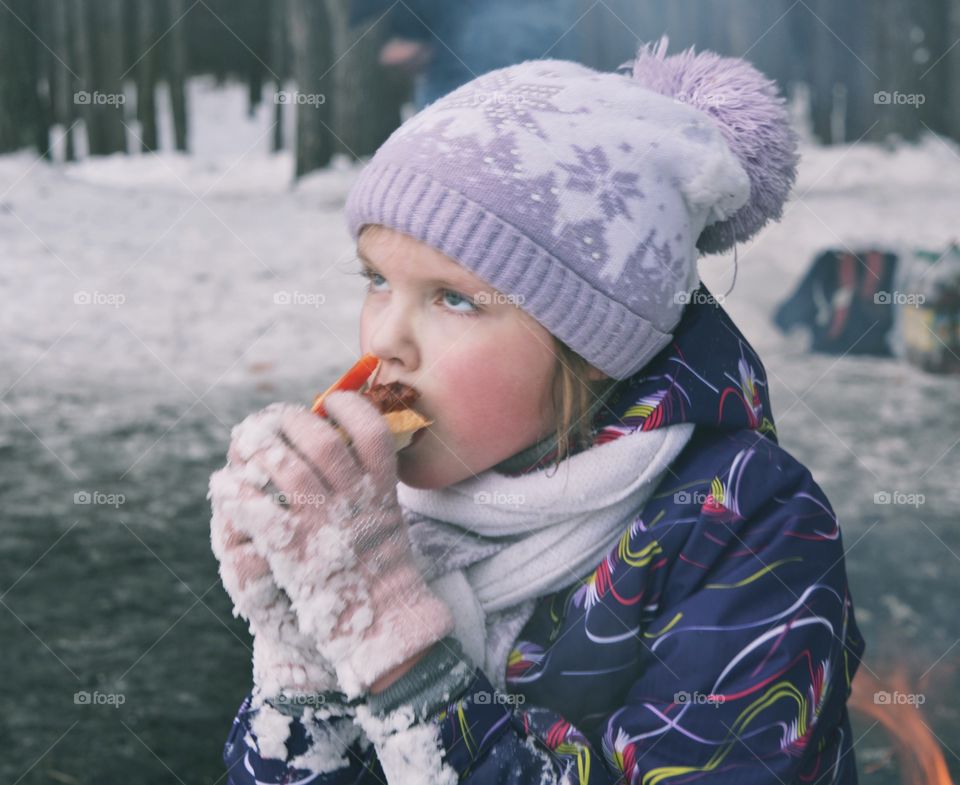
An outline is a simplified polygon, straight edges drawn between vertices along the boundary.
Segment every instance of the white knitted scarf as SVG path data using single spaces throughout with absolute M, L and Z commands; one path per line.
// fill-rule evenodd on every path
M 492 470 L 439 490 L 422 490 L 398 483 L 398 499 L 406 517 L 419 565 L 432 589 L 451 607 L 456 623 L 455 635 L 475 664 L 482 665 L 499 690 L 504 688 L 507 658 L 516 638 L 533 613 L 537 599 L 574 584 L 588 576 L 624 534 L 694 432 L 693 424 L 679 424 L 649 431 L 634 431 L 602 445 L 595 445 L 560 462 L 554 476 L 543 470 L 511 478 Z

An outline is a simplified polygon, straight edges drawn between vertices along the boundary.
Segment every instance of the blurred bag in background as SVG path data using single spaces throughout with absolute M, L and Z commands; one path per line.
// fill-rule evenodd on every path
M 811 351 L 830 354 L 849 354 L 899 357 L 926 371 L 934 373 L 960 373 L 960 245 L 954 242 L 944 251 L 915 248 L 898 252 L 875 248 L 854 251 L 829 249 L 816 256 L 809 270 L 792 295 L 779 306 L 774 316 L 775 325 L 784 333 L 799 327 L 808 328 L 812 334 Z
M 894 253 L 878 249 L 868 249 L 854 252 L 830 249 L 819 254 L 795 291 L 776 311 L 773 321 L 784 334 L 799 326 L 808 328 L 812 334 L 811 351 L 833 354 L 862 354 L 887 356 L 894 353 L 888 337 L 896 318 L 888 300 L 892 298 L 898 258 Z

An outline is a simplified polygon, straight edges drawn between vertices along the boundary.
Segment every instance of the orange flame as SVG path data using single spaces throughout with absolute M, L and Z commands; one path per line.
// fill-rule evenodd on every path
M 888 679 L 879 679 L 864 666 L 856 673 L 849 702 L 850 708 L 881 723 L 894 744 L 900 764 L 901 778 L 904 785 L 953 785 L 940 744 L 923 718 L 920 707 L 925 701 L 924 693 L 911 689 L 905 666 L 900 663 Z

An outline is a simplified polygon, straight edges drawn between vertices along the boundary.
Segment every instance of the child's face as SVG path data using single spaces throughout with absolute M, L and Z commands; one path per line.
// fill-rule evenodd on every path
M 377 225 L 361 233 L 357 252 L 368 269 L 369 285 L 361 316 L 361 349 L 383 360 L 377 382 L 401 381 L 414 387 L 421 393 L 415 408 L 434 423 L 412 444 L 398 454 L 398 477 L 405 484 L 424 489 L 438 489 L 478 474 L 549 434 L 556 426 L 552 390 L 556 358 L 552 336 L 544 327 L 483 281 L 439 251 L 403 234 Z

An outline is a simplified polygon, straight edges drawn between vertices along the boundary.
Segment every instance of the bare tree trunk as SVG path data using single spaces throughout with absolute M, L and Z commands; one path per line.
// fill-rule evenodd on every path
M 16 150 L 21 146 L 25 115 L 25 99 L 28 95 L 36 93 L 36 85 L 27 83 L 22 77 L 25 49 L 22 36 L 18 39 L 14 31 L 19 24 L 15 17 L 12 9 L 0 6 L 0 153 Z
M 302 175 L 329 164 L 333 151 L 333 142 L 330 130 L 330 102 L 332 98 L 330 67 L 332 63 L 328 20 L 324 3 L 313 0 L 289 0 L 289 29 L 293 58 L 293 70 L 298 93 L 294 98 L 296 102 L 297 133 L 295 177 L 299 179 Z
M 563 38 L 576 40 L 579 60 L 598 70 L 613 71 L 624 62 L 633 58 L 640 42 L 655 39 L 663 30 L 660 22 L 651 24 L 653 2 L 638 3 L 633 0 L 609 0 L 605 3 L 597 3 L 590 0 L 577 0 L 574 20 L 581 20 Z
M 960 0 L 923 0 L 918 10 L 921 14 L 918 24 L 921 31 L 916 42 L 915 54 L 920 74 L 918 78 L 919 89 L 926 98 L 920 112 L 922 120 L 934 131 L 960 139 L 960 106 L 954 97 L 960 84 L 960 47 L 952 46 L 960 37 Z
M 833 142 L 849 142 L 858 140 L 868 131 L 875 120 L 874 92 L 876 88 L 877 63 L 868 40 L 872 0 L 847 0 L 846 11 L 837 21 L 838 27 L 833 29 L 846 45 L 834 44 L 837 57 L 833 66 L 836 72 L 834 94 L 836 104 L 843 103 L 843 117 L 833 116 L 835 130 L 842 122 L 843 136 L 834 135 Z
M 598 48 L 598 42 L 600 35 L 600 27 L 595 5 L 591 0 L 577 0 L 577 16 L 580 20 L 579 27 L 579 60 L 588 66 L 595 67 L 599 59 Z
M 136 67 L 137 83 L 137 116 L 140 126 L 141 147 L 144 152 L 151 152 L 156 150 L 158 146 L 155 87 L 156 83 L 156 49 L 155 45 L 158 35 L 154 6 L 150 0 L 142 0 L 136 4 L 138 49 L 141 54 Z
M 960 102 L 955 97 L 960 87 L 960 49 L 954 47 L 947 56 L 945 67 L 947 83 L 950 89 L 949 95 L 954 96 L 949 105 L 950 111 L 947 120 L 948 133 L 956 140 L 960 142 Z M 948 37 L 951 42 L 960 39 L 960 0 L 946 0 L 949 4 L 949 32 Z
M 357 140 L 356 135 L 357 129 L 349 127 L 345 121 L 351 113 L 350 109 L 364 103 L 361 109 L 365 122 L 371 114 L 377 113 L 377 108 L 373 102 L 365 99 L 361 100 L 357 75 L 349 75 L 345 73 L 346 60 L 350 60 L 356 67 L 356 51 L 346 54 L 349 47 L 348 12 L 346 0 L 324 0 L 328 22 L 327 27 L 332 67 L 328 81 L 332 88 L 332 96 L 327 96 L 330 103 L 330 124 L 334 152 L 346 154 L 357 158 L 360 153 L 354 153 Z M 347 92 L 348 82 L 353 82 L 354 90 Z
M 272 145 L 272 151 L 277 152 L 284 148 L 284 114 L 285 104 L 277 100 L 280 92 L 283 91 L 283 81 L 288 72 L 288 45 L 286 24 L 288 11 L 286 7 L 286 0 L 273 0 L 269 7 L 269 63 L 274 83 L 274 121 Z
M 378 23 L 378 18 L 369 18 L 354 27 L 348 25 L 348 3 L 344 0 L 328 0 L 328 9 L 330 13 L 334 55 L 336 62 L 333 73 L 335 99 L 332 103 L 332 123 L 336 151 L 358 158 L 372 154 L 400 124 L 400 109 L 409 92 L 410 84 L 409 80 L 382 67 L 378 61 L 379 52 L 385 39 L 386 26 Z
M 77 114 L 83 121 L 87 139 L 88 153 L 92 150 L 91 134 L 95 132 L 92 116 L 92 107 L 89 102 L 80 100 L 81 96 L 90 95 L 93 91 L 93 63 L 92 59 L 89 22 L 90 12 L 87 6 L 87 0 L 69 0 L 69 19 L 71 27 L 71 35 L 74 54 L 75 72 L 77 74 L 75 108 Z
M 76 116 L 74 97 L 75 92 L 73 81 L 74 77 L 69 64 L 71 59 L 68 39 L 67 0 L 46 0 L 46 15 L 49 21 L 51 54 L 49 61 L 51 75 L 50 88 L 53 121 L 63 126 L 65 134 L 65 160 L 73 162 L 76 158 L 75 143 L 72 125 Z
M 341 118 L 341 129 L 356 140 L 351 142 L 355 153 L 360 156 L 372 155 L 401 123 L 401 108 L 411 95 L 412 81 L 400 73 L 385 72 L 379 61 L 379 51 L 386 38 L 382 25 L 358 43 L 351 52 L 353 59 L 342 69 L 346 76 L 343 88 L 343 96 L 360 96 L 352 101 L 342 102 L 346 110 Z M 351 44 L 363 33 L 363 28 L 359 26 L 351 31 Z M 368 101 L 376 110 L 371 113 L 364 113 L 365 105 Z
M 634 4 L 637 17 L 637 31 L 639 42 L 649 42 L 657 40 L 666 31 L 665 10 L 661 3 L 656 0 L 649 0 L 645 2 Z M 635 56 L 635 50 L 628 53 L 630 57 Z M 625 56 L 624 60 L 629 59 Z
M 126 136 L 123 121 L 123 33 L 122 0 L 98 0 L 87 7 L 93 13 L 89 28 L 92 35 L 91 57 L 93 68 L 92 89 L 84 95 L 89 107 L 88 136 L 91 155 L 104 155 L 126 151 Z
M 36 88 L 34 92 L 37 122 L 34 128 L 34 144 L 44 158 L 49 159 L 53 156 L 50 141 L 50 133 L 53 122 L 53 108 L 51 91 L 53 55 L 46 46 L 35 47 L 35 54 L 30 63 L 27 77 Z M 35 2 L 30 2 L 29 7 L 21 10 L 20 15 L 31 31 L 35 32 L 42 41 L 49 40 L 51 33 L 48 20 L 44 18 L 42 6 Z
M 248 117 L 254 117 L 256 113 L 256 109 L 263 100 L 263 85 L 264 75 L 261 68 L 257 65 L 249 64 L 249 68 L 247 76 L 248 94 L 247 113 Z
M 769 0 L 748 10 L 740 0 L 714 0 L 712 6 L 716 9 L 714 18 L 715 24 L 722 32 L 722 53 L 734 57 L 745 57 L 751 61 L 755 59 L 757 40 L 764 30 L 756 30 L 759 25 L 755 23 L 764 17 L 764 11 L 768 6 Z M 690 21 L 694 21 L 700 14 L 695 13 Z
M 185 84 L 187 72 L 187 56 L 185 38 L 185 27 L 186 21 L 183 17 L 187 10 L 184 0 L 168 0 L 167 5 L 170 17 L 169 24 L 173 27 L 167 35 L 169 51 L 167 62 L 167 75 L 173 122 L 175 147 L 178 151 L 187 152 L 188 145 L 187 122 L 187 110 L 185 92 Z
M 23 23 L 35 26 L 39 13 L 34 3 L 23 0 L 13 0 L 0 6 L 0 152 L 16 150 L 33 144 L 41 154 L 46 154 L 49 147 L 49 112 L 39 93 L 42 59 L 36 39 L 24 30 Z
M 247 52 L 246 63 L 246 77 L 248 92 L 247 115 L 251 118 L 255 116 L 257 108 L 263 100 L 263 84 L 268 74 L 267 66 L 264 60 L 268 57 L 269 39 L 269 0 L 246 0 L 238 6 L 243 9 L 242 28 L 251 31 L 244 34 L 245 42 L 251 51 Z
M 809 55 L 805 60 L 808 66 L 806 80 L 810 87 L 811 105 L 811 116 L 814 134 L 824 145 L 840 141 L 833 138 L 834 125 L 833 120 L 835 89 L 839 74 L 839 57 L 837 40 L 831 31 L 837 29 L 839 10 L 833 0 L 816 0 L 803 9 L 803 34 L 801 40 L 808 41 Z
M 914 23 L 906 0 L 875 0 L 871 5 L 874 15 L 873 24 L 869 27 L 873 34 L 872 47 L 877 65 L 876 72 L 880 80 L 875 89 L 875 118 L 877 122 L 869 136 L 876 140 L 885 140 L 891 136 L 915 139 L 921 127 L 917 110 L 918 100 L 918 83 L 910 36 Z
M 669 52 L 673 53 L 696 43 L 697 26 L 695 20 L 704 13 L 704 7 L 700 0 L 666 0 L 665 31 L 669 33 L 670 43 Z

